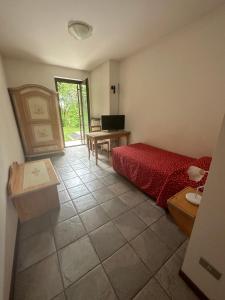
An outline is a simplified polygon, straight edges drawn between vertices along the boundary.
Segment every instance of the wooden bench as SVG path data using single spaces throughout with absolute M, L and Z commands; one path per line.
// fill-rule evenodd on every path
M 9 196 L 12 200 L 15 207 L 17 211 L 20 221 L 23 222 L 39 216 L 46 213 L 50 210 L 59 207 L 59 199 L 58 195 L 57 186 L 60 183 L 56 173 L 50 159 L 45 159 L 19 164 L 15 161 L 10 168 L 9 173 L 8 192 Z

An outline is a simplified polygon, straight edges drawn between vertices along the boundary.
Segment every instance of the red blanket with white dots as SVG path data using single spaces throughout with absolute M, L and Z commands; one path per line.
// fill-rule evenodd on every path
M 178 154 L 164 150 L 148 145 L 140 143 L 117 147 L 112 149 L 112 156 L 113 168 L 121 175 L 125 177 L 140 189 L 151 197 L 155 198 L 158 205 L 165 208 L 167 207 L 167 201 L 170 197 L 184 188 L 184 187 L 189 186 L 195 187 L 200 185 L 205 182 L 206 176 L 197 184 L 194 182 L 189 180 L 187 170 L 189 166 L 194 165 L 204 169 L 204 170 L 208 170 L 210 165 L 211 159 L 210 157 L 204 157 L 197 159 Z

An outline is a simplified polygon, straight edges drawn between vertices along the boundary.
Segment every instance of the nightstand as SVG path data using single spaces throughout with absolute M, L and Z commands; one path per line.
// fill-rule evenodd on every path
M 190 187 L 186 187 L 186 188 L 182 190 L 170 198 L 169 197 L 168 204 L 168 208 L 171 215 L 175 222 L 186 235 L 190 236 L 198 209 L 198 206 L 195 205 L 187 201 L 185 195 L 189 192 L 193 192 L 197 191 L 195 189 Z M 197 193 L 201 195 L 201 194 L 202 193 L 198 192 Z

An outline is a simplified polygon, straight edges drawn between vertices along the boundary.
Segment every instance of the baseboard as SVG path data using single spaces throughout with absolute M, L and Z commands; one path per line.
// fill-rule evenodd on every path
M 13 264 L 11 276 L 11 280 L 10 289 L 9 300 L 13 300 L 14 298 L 14 291 L 15 283 L 16 271 L 16 267 L 18 251 L 18 234 L 19 228 L 20 224 L 19 226 L 19 222 L 18 220 L 17 229 L 16 236 L 15 247 L 14 251 Z
M 180 277 L 185 281 L 185 282 L 199 298 L 199 299 L 204 300 L 210 300 L 197 286 L 181 269 L 179 272 Z

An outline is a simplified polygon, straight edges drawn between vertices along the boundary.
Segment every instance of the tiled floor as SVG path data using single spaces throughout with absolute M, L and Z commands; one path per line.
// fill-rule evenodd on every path
M 114 172 L 107 162 L 101 160 L 97 167 L 92 159 L 88 161 L 86 146 L 67 148 L 66 155 L 51 158 L 59 175 L 61 182 L 59 187 L 60 209 L 26 223 L 21 226 L 19 234 L 19 246 L 14 300 L 92 300 L 133 299 L 137 300 L 146 299 L 169 300 L 167 299 L 190 300 L 197 298 L 178 275 L 182 262 L 187 244 L 186 238 L 172 222 L 162 209 L 156 206 L 152 200 Z

